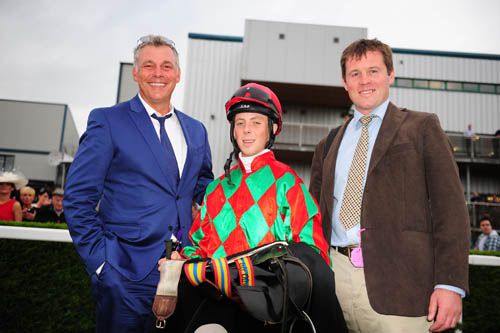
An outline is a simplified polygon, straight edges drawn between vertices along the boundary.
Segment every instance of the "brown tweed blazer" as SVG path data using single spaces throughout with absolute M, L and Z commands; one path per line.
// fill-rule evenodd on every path
M 361 226 L 366 229 L 362 234 L 365 277 L 369 299 L 374 310 L 382 314 L 406 316 L 426 316 L 431 293 L 436 284 L 449 284 L 468 291 L 468 254 L 470 231 L 468 214 L 458 171 L 448 139 L 441 127 L 435 114 L 399 109 L 390 102 L 372 152 L 362 203 Z M 323 153 L 326 137 L 318 144 L 313 158 L 310 191 L 320 204 L 325 238 L 330 241 L 332 228 L 333 194 L 335 168 L 338 150 L 347 125 L 343 125 L 339 131 L 323 161 Z

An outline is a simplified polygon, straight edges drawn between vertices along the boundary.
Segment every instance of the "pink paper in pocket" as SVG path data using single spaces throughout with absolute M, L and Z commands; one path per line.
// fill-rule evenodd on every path
M 362 251 L 361 246 L 361 232 L 365 230 L 365 227 L 358 232 L 358 236 L 360 240 L 358 247 L 355 248 L 351 250 L 350 256 L 350 260 L 353 266 L 358 268 L 362 268 L 364 267 Z

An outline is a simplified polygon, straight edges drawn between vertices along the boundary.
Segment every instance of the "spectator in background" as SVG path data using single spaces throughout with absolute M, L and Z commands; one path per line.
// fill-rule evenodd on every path
M 344 124 L 351 120 L 354 114 L 354 106 L 353 106 L 348 110 L 343 112 L 342 115 L 343 122 L 342 123 Z
M 472 192 L 471 194 L 470 201 L 473 202 L 479 202 L 483 201 L 483 199 L 481 195 L 477 192 Z
M 52 195 L 52 205 L 48 205 L 44 206 L 38 210 L 36 217 L 36 221 L 44 222 L 67 223 L 64 215 L 63 204 L 64 191 L 60 188 L 57 188 Z
M 34 202 L 36 192 L 33 188 L 28 186 L 25 186 L 20 189 L 20 201 L 22 209 L 22 217 L 23 221 L 33 221 L 35 218 L 37 208 L 33 205 L 33 200 Z
M 472 138 L 475 136 L 475 132 L 472 129 L 472 124 L 468 124 L 467 129 L 464 133 L 464 137 L 468 138 Z
M 47 188 L 43 187 L 39 190 L 39 191 L 36 204 L 36 208 L 40 208 L 44 206 L 47 206 L 51 204 L 51 193 Z
M 500 237 L 497 232 L 498 231 L 493 230 L 492 225 L 492 220 L 488 217 L 483 217 L 480 221 L 480 228 L 482 232 L 477 239 L 474 248 L 483 251 L 500 251 Z
M 475 133 L 472 129 L 472 125 L 470 124 L 468 124 L 467 129 L 464 133 L 464 137 L 465 141 L 467 156 L 470 157 L 474 157 L 471 155 L 472 149 L 472 145 L 474 140 L 475 134 Z
M 495 132 L 494 136 L 495 136 L 493 139 L 493 146 L 494 156 L 495 158 L 499 158 L 500 156 L 500 129 L 499 129 Z
M 0 220 L 9 221 L 21 221 L 22 217 L 22 209 L 20 203 L 11 197 L 12 193 L 15 189 L 19 189 L 27 184 L 28 180 L 23 176 L 18 173 L 10 172 L 2 172 L 0 175 Z

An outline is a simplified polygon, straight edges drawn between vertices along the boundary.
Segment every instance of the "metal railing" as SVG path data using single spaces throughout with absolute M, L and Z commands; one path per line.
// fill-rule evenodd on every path
M 73 242 L 70 236 L 68 230 L 54 229 L 44 228 L 28 227 L 6 226 L 0 226 L 0 238 L 10 239 L 43 241 L 64 242 Z M 479 255 L 469 255 L 469 264 L 472 265 L 500 266 L 500 257 L 485 256 Z
M 455 157 L 459 158 L 482 159 L 500 160 L 500 138 L 492 136 L 480 135 L 476 135 L 469 137 L 464 136 L 463 134 L 447 133 L 453 147 Z
M 282 131 L 276 141 L 277 147 L 289 150 L 313 151 L 318 142 L 326 136 L 332 128 L 332 125 L 291 122 L 284 122 Z M 475 135 L 471 137 L 467 137 L 460 133 L 447 133 L 453 148 L 454 154 L 456 158 L 476 159 L 486 159 L 500 162 L 500 138 L 492 136 L 482 135 Z
M 478 228 L 478 224 L 481 218 L 485 216 L 489 216 L 493 221 L 500 221 L 500 203 L 492 202 L 468 202 L 467 205 L 468 207 L 471 226 L 473 228 Z
M 321 124 L 309 124 L 289 122 L 284 122 L 281 134 L 277 138 L 276 143 L 276 147 L 281 148 L 285 148 L 289 150 L 313 151 L 318 142 L 326 136 L 332 128 Z

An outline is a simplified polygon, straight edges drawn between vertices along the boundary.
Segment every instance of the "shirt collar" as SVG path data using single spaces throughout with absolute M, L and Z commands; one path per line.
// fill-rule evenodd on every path
M 387 99 L 381 104 L 373 110 L 370 114 L 377 118 L 383 119 L 387 110 L 387 108 L 389 103 L 389 99 Z M 354 110 L 353 121 L 355 124 L 359 124 L 359 121 L 364 115 L 356 109 L 354 105 Z
M 149 115 L 155 114 L 160 117 L 163 117 L 167 115 L 163 115 L 158 112 L 152 107 L 141 97 L 140 92 L 138 95 L 140 100 L 144 107 L 146 111 Z M 173 112 L 173 108 L 171 104 L 170 107 L 168 114 L 169 114 Z
M 266 153 L 270 151 L 269 149 L 265 149 L 260 152 L 252 156 L 246 156 L 248 157 L 243 156 L 241 152 L 239 154 L 239 158 L 244 167 L 245 171 L 248 173 L 252 172 L 252 164 L 256 157 L 257 157 Z

